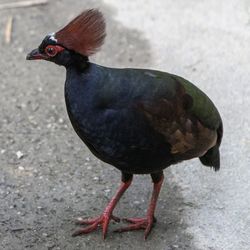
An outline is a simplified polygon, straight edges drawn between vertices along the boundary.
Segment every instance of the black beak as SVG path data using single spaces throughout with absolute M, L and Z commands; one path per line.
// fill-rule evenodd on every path
M 26 60 L 36 60 L 47 59 L 48 57 L 44 54 L 40 53 L 38 49 L 36 49 L 32 50 L 28 55 L 27 53 Z

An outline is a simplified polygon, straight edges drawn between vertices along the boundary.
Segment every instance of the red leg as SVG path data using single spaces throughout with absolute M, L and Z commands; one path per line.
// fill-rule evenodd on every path
M 155 210 L 158 198 L 164 178 L 163 174 L 162 172 L 160 178 L 156 178 L 156 182 L 154 179 L 152 174 L 152 177 L 154 182 L 154 186 L 152 195 L 150 203 L 148 209 L 147 214 L 145 218 L 135 218 L 123 219 L 127 222 L 132 223 L 128 226 L 117 230 L 114 232 L 122 232 L 134 230 L 138 230 L 142 229 L 145 230 L 144 237 L 146 239 L 150 232 L 153 226 L 153 223 L 156 222 L 154 215 Z
M 110 201 L 106 207 L 103 213 L 99 217 L 87 220 L 82 219 L 78 217 L 77 224 L 87 224 L 88 226 L 84 228 L 81 228 L 75 231 L 72 236 L 77 236 L 83 234 L 87 234 L 97 229 L 99 225 L 102 225 L 103 237 L 103 239 L 105 239 L 107 232 L 109 221 L 112 219 L 116 221 L 120 221 L 120 219 L 112 215 L 112 213 L 116 205 L 120 199 L 121 197 L 130 185 L 132 181 L 132 175 L 125 176 L 123 175 L 122 183 L 121 184 L 117 192 L 113 198 Z M 125 177 L 130 177 L 128 178 Z

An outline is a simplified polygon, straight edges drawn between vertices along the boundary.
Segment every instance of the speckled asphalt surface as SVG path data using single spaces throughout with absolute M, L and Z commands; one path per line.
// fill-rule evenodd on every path
M 71 250 L 86 249 L 151 249 L 246 250 L 250 248 L 250 163 L 250 86 L 249 82 L 250 62 L 250 1 L 244 0 L 200 1 L 196 0 L 126 1 L 107 0 L 103 1 L 77 1 L 55 0 L 44 6 L 0 11 L 0 90 L 1 94 L 0 105 L 0 250 L 39 249 L 67 249 Z M 122 225 L 111 223 L 107 240 L 103 241 L 100 230 L 85 236 L 72 238 L 71 234 L 75 229 L 74 218 L 81 216 L 93 216 L 99 214 L 119 185 L 120 175 L 114 168 L 97 160 L 82 143 L 73 130 L 66 114 L 63 92 L 65 70 L 55 65 L 44 62 L 25 62 L 25 54 L 39 44 L 42 38 L 48 33 L 56 30 L 81 11 L 90 7 L 99 7 L 107 17 L 108 35 L 104 47 L 92 60 L 103 65 L 119 67 L 142 67 L 159 69 L 181 75 L 195 83 L 211 97 L 218 107 L 223 117 L 225 130 L 223 143 L 221 149 L 221 171 L 216 173 L 202 166 L 198 160 L 192 160 L 165 170 L 165 181 L 157 209 L 158 222 L 147 241 L 143 241 L 143 231 L 118 234 L 111 232 Z M 145 213 L 151 193 L 152 185 L 149 176 L 138 176 L 115 210 L 115 215 L 123 217 L 139 216 Z M 9 15 L 14 17 L 11 45 L 6 45 L 4 41 L 4 28 Z

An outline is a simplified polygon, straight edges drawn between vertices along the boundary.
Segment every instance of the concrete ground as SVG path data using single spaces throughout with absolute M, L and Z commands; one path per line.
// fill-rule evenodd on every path
M 249 82 L 250 64 L 250 0 L 215 0 L 207 1 L 189 0 L 161 0 L 155 1 L 143 0 L 125 1 L 109 0 L 101 1 L 77 1 L 55 0 L 46 5 L 37 7 L 5 10 L 0 10 L 0 45 L 1 49 L 0 64 L 0 200 L 0 250 L 39 249 L 65 249 L 69 250 L 88 249 L 140 249 L 245 250 L 250 249 L 250 142 L 250 86 Z M 108 238 L 103 242 L 100 231 L 76 238 L 70 236 L 76 227 L 73 222 L 77 216 L 93 216 L 100 213 L 120 183 L 120 173 L 112 167 L 96 159 L 82 143 L 73 130 L 66 114 L 63 91 L 65 73 L 64 69 L 50 63 L 25 61 L 26 53 L 38 45 L 45 35 L 61 27 L 82 10 L 91 7 L 99 7 L 107 17 L 108 34 L 106 42 L 102 50 L 92 59 L 102 65 L 120 67 L 141 67 L 158 69 L 178 74 L 192 81 L 209 95 L 218 107 L 223 118 L 225 131 L 221 151 L 221 169 L 217 174 L 205 167 L 197 160 L 191 160 L 165 170 L 165 182 L 157 208 L 158 222 L 147 241 L 143 241 L 143 231 L 118 234 L 111 232 L 122 225 L 111 223 Z M 152 187 L 149 176 L 138 176 L 117 207 L 115 214 L 122 217 L 135 216 L 145 214 Z M 4 28 L 9 15 L 14 18 L 11 44 L 6 45 L 4 41 Z

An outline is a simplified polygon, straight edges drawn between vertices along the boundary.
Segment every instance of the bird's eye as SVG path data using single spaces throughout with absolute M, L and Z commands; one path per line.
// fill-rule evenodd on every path
M 50 46 L 50 45 L 46 47 L 45 50 L 46 54 L 51 57 L 53 57 L 57 54 L 57 50 L 53 47 L 55 46 Z

